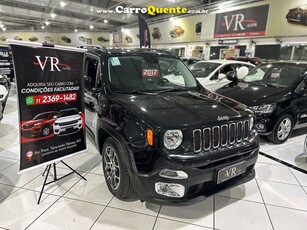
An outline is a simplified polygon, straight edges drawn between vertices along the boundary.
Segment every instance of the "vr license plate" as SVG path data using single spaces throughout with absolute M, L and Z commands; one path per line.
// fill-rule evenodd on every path
M 218 171 L 217 180 L 217 184 L 218 184 L 222 183 L 226 181 L 242 174 L 246 172 L 246 162 L 241 162 L 224 168 Z

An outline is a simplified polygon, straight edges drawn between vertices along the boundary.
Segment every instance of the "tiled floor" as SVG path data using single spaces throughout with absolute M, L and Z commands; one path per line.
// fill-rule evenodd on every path
M 295 230 L 306 229 L 307 221 L 307 175 L 260 155 L 256 167 L 256 178 L 248 183 L 220 193 L 202 202 L 189 206 L 179 207 L 163 206 L 137 201 L 123 202 L 113 197 L 107 188 L 102 172 L 100 156 L 92 144 L 88 142 L 89 152 L 64 160 L 70 165 L 75 168 L 86 177 L 87 181 L 82 180 L 74 174 L 54 184 L 47 186 L 42 198 L 41 204 L 37 205 L 38 196 L 43 182 L 42 167 L 22 174 L 17 174 L 19 167 L 19 153 L 17 123 L 16 100 L 13 95 L 9 99 L 4 118 L 0 126 L 0 229 L 138 229 L 199 229 L 272 230 Z M 299 155 L 302 151 L 300 145 L 303 141 L 305 135 L 297 135 L 281 146 L 270 145 L 262 142 L 261 150 L 276 156 L 284 156 L 289 162 L 306 164 L 297 160 L 291 161 L 290 155 Z M 64 174 L 70 171 L 58 164 L 58 174 Z

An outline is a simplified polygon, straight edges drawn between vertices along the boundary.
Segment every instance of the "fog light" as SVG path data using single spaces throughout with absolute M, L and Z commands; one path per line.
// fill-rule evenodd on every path
M 185 188 L 184 186 L 179 184 L 169 183 L 158 182 L 156 183 L 155 184 L 155 190 L 158 194 L 170 197 L 179 197 L 177 198 L 183 197 L 185 192 Z
M 175 179 L 187 179 L 188 177 L 188 175 L 184 172 L 183 171 L 171 170 L 167 169 L 163 169 L 159 174 L 161 177 Z
M 265 128 L 264 124 L 258 123 L 257 125 L 256 123 L 256 128 L 261 130 L 265 129 Z

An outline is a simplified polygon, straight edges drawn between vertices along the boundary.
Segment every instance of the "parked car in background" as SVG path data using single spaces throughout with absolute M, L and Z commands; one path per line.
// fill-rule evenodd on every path
M 50 111 L 42 113 L 41 113 L 35 116 L 32 120 L 23 122 L 21 125 L 21 132 L 22 136 L 26 137 L 41 136 L 48 136 L 51 132 L 53 124 L 55 120 L 54 116 L 55 116 L 59 113 L 56 111 Z
M 249 57 L 241 56 L 237 56 L 235 57 L 230 57 L 226 59 L 229 60 L 233 60 L 246 62 L 251 63 L 257 66 L 258 65 L 267 61 L 268 60 L 256 57 Z
M 181 60 L 188 66 L 190 66 L 202 60 L 201 58 L 195 57 L 180 57 Z
M 0 103 L 2 104 L 2 108 L 1 112 L 4 109 L 8 96 L 10 88 L 11 83 L 10 82 L 9 78 L 5 75 L 4 74 L 0 74 Z
M 202 85 L 207 89 L 211 91 L 214 91 L 223 86 L 229 83 L 229 82 L 226 77 L 226 74 L 231 71 L 237 71 L 240 67 L 245 66 L 250 69 L 254 68 L 255 66 L 253 64 L 244 62 L 227 60 L 210 60 L 208 61 L 201 61 L 194 64 L 189 67 L 191 71 L 193 74 Z
M 285 142 L 289 137 L 293 129 L 307 122 L 307 62 L 298 62 L 285 61 L 281 62 L 275 62 L 262 64 L 248 73 L 244 80 L 235 80 L 218 90 L 217 93 L 239 101 L 247 105 L 250 109 L 254 111 L 256 115 L 256 128 L 259 135 L 267 136 L 270 141 L 277 144 Z

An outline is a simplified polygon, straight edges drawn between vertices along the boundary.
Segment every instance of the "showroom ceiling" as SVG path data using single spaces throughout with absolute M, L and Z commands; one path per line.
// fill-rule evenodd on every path
M 6 31 L 18 30 L 45 31 L 71 32 L 75 30 L 82 31 L 114 31 L 122 27 L 136 25 L 138 18 L 136 14 L 105 14 L 97 13 L 97 10 L 106 9 L 111 10 L 120 5 L 126 7 L 145 7 L 152 5 L 159 7 L 172 7 L 177 6 L 186 7 L 189 9 L 217 9 L 222 2 L 226 7 L 229 6 L 245 4 L 262 0 L 175 0 L 114 0 L 0 0 L 0 27 Z M 164 20 L 172 15 L 162 15 L 164 16 L 148 17 L 148 21 Z

